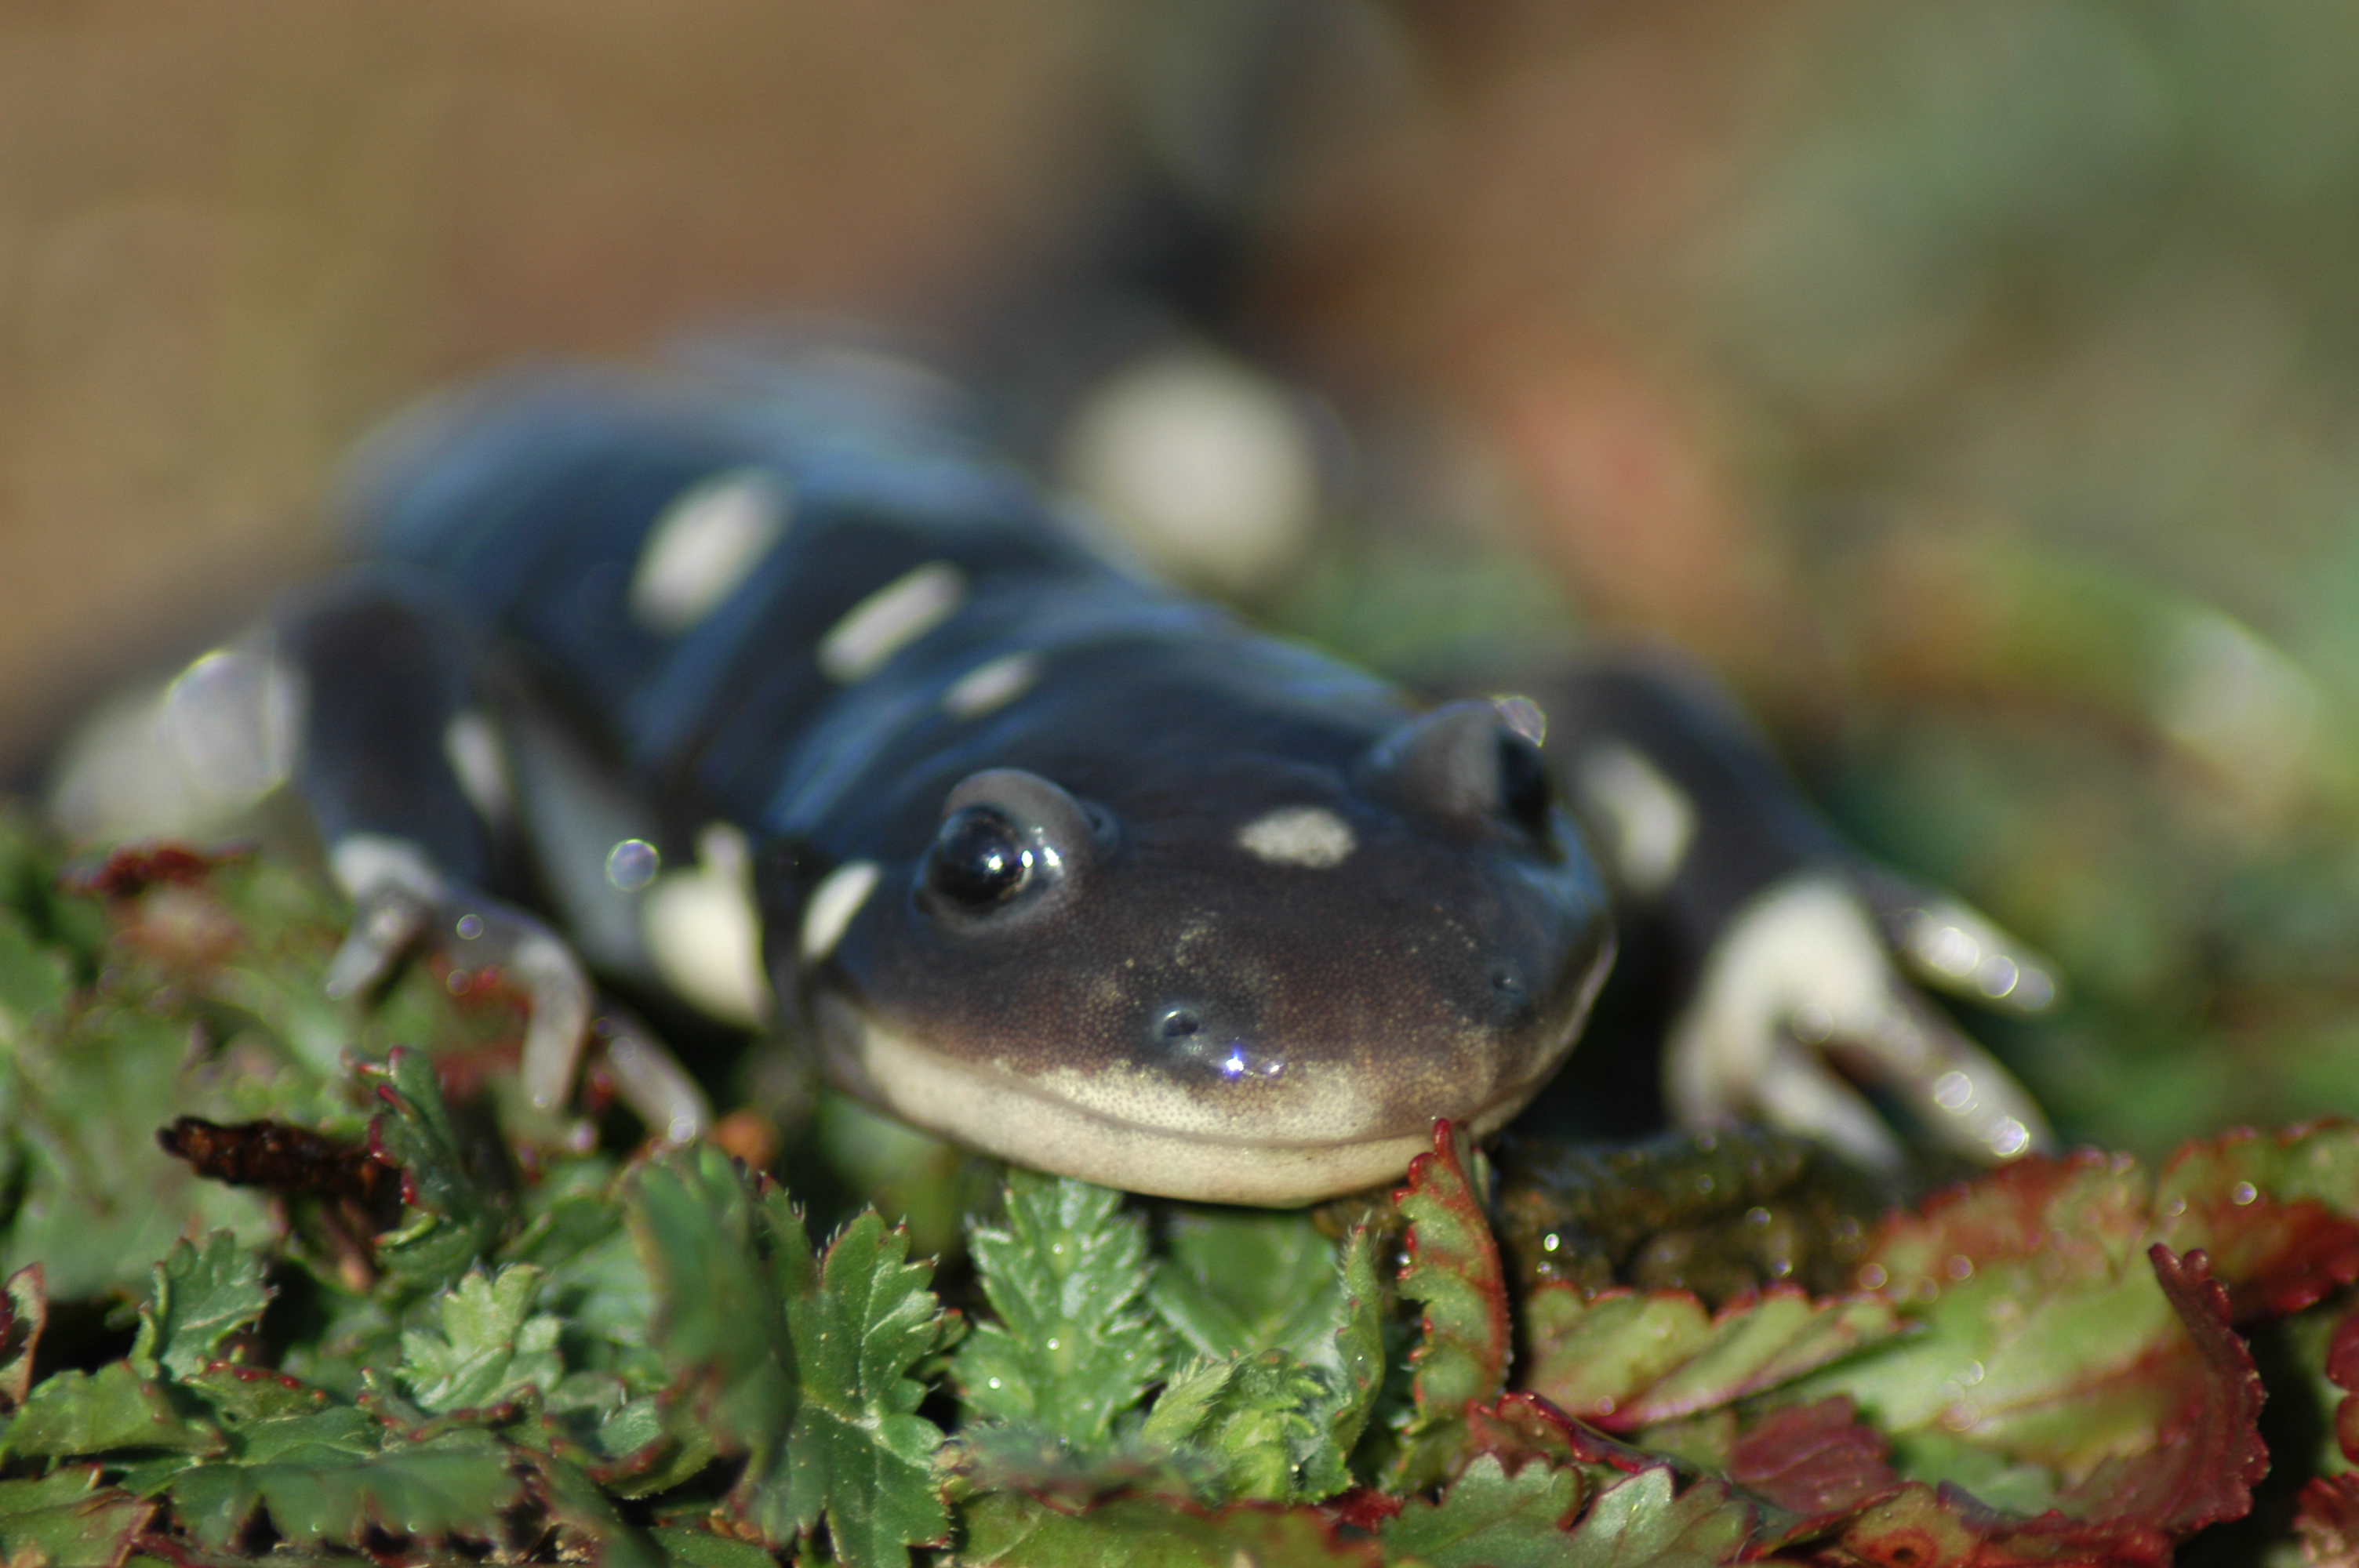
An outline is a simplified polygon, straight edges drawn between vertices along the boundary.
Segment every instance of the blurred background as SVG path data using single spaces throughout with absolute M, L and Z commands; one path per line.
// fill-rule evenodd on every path
M 1612 638 L 1669 639 L 1712 664 L 1762 717 L 1816 799 L 1875 854 L 1962 892 L 2060 961 L 2072 1003 L 2037 1027 L 1976 1022 L 2077 1137 L 2147 1151 L 2230 1123 L 2359 1108 L 2359 11 L 2332 0 L 1996 0 L 1588 3 L 1175 0 L 1122 7 L 1049 0 L 354 3 L 230 0 L 202 9 L 125 11 L 34 1 L 0 9 L 0 763 L 22 785 L 69 715 L 125 676 L 194 651 L 331 557 L 324 510 L 339 453 L 410 395 L 522 354 L 648 355 L 684 334 L 740 344 L 811 319 L 858 320 L 974 388 L 995 438 L 1086 501 L 1162 569 L 1408 677 L 1495 676 Z

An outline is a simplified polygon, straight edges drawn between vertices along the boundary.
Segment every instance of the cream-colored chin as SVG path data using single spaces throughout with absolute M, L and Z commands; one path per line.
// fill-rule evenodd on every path
M 869 1018 L 841 998 L 822 997 L 817 1010 L 825 1044 L 888 1108 L 911 1123 L 1009 1161 L 1132 1191 L 1188 1200 L 1277 1207 L 1300 1206 L 1399 1178 L 1415 1154 L 1431 1147 L 1430 1129 L 1335 1141 L 1251 1141 L 1159 1129 L 1110 1118 L 1002 1075 L 956 1063 Z M 1544 1070 L 1467 1119 L 1476 1136 L 1495 1130 L 1516 1113 L 1549 1076 Z

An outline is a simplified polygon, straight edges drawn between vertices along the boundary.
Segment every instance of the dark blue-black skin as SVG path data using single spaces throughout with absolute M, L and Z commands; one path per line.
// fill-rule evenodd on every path
M 582 375 L 544 375 L 479 392 L 385 443 L 355 504 L 370 563 L 285 613 L 277 643 L 303 694 L 299 784 L 331 847 L 359 838 L 414 846 L 450 881 L 523 902 L 569 878 L 552 856 L 603 857 L 610 845 L 531 833 L 537 744 L 639 814 L 674 866 L 710 823 L 735 824 L 750 845 L 768 980 L 783 1011 L 841 1085 L 937 1131 L 1032 1165 L 1173 1196 L 1295 1203 L 1397 1176 L 1439 1115 L 1493 1129 L 1532 1096 L 1571 1047 L 1612 956 L 1607 893 L 1578 829 L 1554 799 L 1538 748 L 1486 701 L 1428 708 L 1381 680 L 1137 579 L 1080 546 L 1031 488 L 919 421 L 845 417 L 804 395 L 743 395 Z M 685 496 L 758 472 L 783 501 L 777 541 L 693 624 L 652 624 L 634 594 L 652 538 Z M 523 781 L 513 819 L 471 793 L 451 759 L 451 724 L 481 714 Z M 995 706 L 945 700 L 978 668 L 1015 659 L 1030 677 Z M 821 649 L 869 604 L 866 660 Z M 875 595 L 898 592 L 935 617 L 876 625 Z

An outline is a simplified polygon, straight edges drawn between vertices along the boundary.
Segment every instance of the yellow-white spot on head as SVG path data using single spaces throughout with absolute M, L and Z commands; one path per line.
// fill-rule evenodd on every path
M 455 716 L 445 728 L 442 739 L 443 752 L 466 797 L 484 819 L 495 824 L 506 821 L 513 813 L 515 797 L 506 757 L 497 733 L 490 719 L 479 710 L 467 709 Z
M 1663 892 L 1676 875 L 1692 842 L 1697 825 L 1696 811 L 1689 796 L 1638 750 L 1617 741 L 1584 752 L 1576 765 L 1576 782 L 1593 816 L 1611 841 L 1606 847 L 1623 887 L 1644 897 Z
M 953 564 L 938 561 L 920 566 L 861 600 L 829 631 L 819 645 L 817 658 L 822 673 L 839 683 L 852 683 L 873 674 L 897 653 L 929 632 L 955 611 L 965 596 L 965 575 Z
M 761 965 L 759 919 L 753 898 L 748 851 L 742 834 L 726 825 L 714 823 L 699 836 L 700 864 L 658 877 L 640 899 L 642 931 L 647 949 L 661 978 L 685 1000 L 714 1017 L 747 1027 L 758 1026 L 769 1012 L 770 990 Z
M 942 709 L 955 719 L 969 719 L 993 712 L 1029 689 L 1037 681 L 1042 669 L 1039 655 L 1029 652 L 1018 652 L 990 660 L 972 669 L 944 692 Z
M 880 870 L 874 861 L 849 862 L 832 872 L 813 892 L 805 909 L 799 937 L 799 952 L 806 962 L 818 962 L 833 950 L 853 920 L 875 888 Z
M 649 531 L 628 590 L 628 606 L 634 618 L 650 631 L 673 636 L 694 627 L 735 591 L 784 534 L 790 515 L 789 497 L 778 477 L 767 470 L 746 468 L 725 471 L 701 481 L 675 499 Z
M 1326 870 L 1343 862 L 1356 849 L 1356 838 L 1348 824 L 1330 809 L 1312 806 L 1279 807 L 1244 826 L 1236 834 L 1239 846 L 1266 862 Z

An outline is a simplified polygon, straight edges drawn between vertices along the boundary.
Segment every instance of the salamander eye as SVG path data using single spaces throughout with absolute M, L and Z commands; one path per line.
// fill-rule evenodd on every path
M 1021 891 L 1031 878 L 1037 856 L 1006 816 L 989 807 L 976 806 L 959 809 L 943 821 L 932 847 L 927 870 L 927 885 L 934 893 L 965 909 L 979 912 L 1005 902 Z

